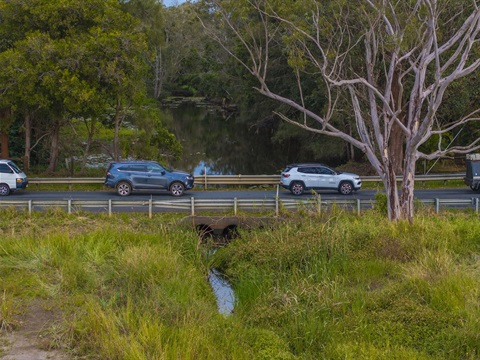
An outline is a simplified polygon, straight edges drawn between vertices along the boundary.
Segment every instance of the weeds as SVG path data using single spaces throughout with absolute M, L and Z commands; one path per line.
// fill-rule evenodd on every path
M 15 302 L 13 296 L 7 295 L 6 289 L 1 296 L 0 301 L 0 332 L 8 332 L 13 330 L 17 326 L 17 322 L 16 318 L 19 312 L 18 306 Z
M 53 328 L 53 346 L 68 346 L 73 354 L 83 358 L 136 359 L 346 359 L 477 359 L 480 355 L 480 282 L 480 227 L 476 215 L 468 212 L 432 214 L 420 210 L 413 224 L 405 222 L 390 223 L 377 208 L 358 216 L 337 207 L 320 212 L 306 208 L 275 227 L 245 231 L 213 255 L 204 249 L 194 231 L 178 226 L 178 215 L 157 214 L 150 220 L 143 214 L 116 214 L 111 217 L 95 214 L 66 214 L 62 210 L 28 216 L 8 210 L 0 218 L 0 284 L 3 291 L 0 312 L 2 329 L 16 326 L 17 304 L 32 298 L 59 303 L 65 320 Z M 218 314 L 215 299 L 206 279 L 210 266 L 221 269 L 233 283 L 236 301 L 234 313 L 228 317 Z

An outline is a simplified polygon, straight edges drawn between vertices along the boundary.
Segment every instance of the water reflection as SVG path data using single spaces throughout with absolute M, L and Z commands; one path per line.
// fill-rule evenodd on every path
M 183 145 L 184 151 L 181 159 L 172 163 L 174 167 L 190 171 L 197 175 L 203 175 L 206 171 L 208 175 L 220 175 L 243 174 L 248 175 L 279 174 L 286 164 L 292 161 L 297 152 L 295 144 L 276 144 L 271 141 L 273 123 L 267 126 L 252 126 L 242 122 L 232 113 L 225 113 L 202 107 L 183 105 L 176 108 L 168 108 L 163 110 L 171 119 L 169 127 Z
M 235 299 L 234 292 L 229 282 L 215 269 L 211 269 L 209 272 L 209 281 L 215 294 L 217 301 L 218 308 L 220 313 L 225 315 L 229 315 L 233 313 L 234 307 L 234 303 Z

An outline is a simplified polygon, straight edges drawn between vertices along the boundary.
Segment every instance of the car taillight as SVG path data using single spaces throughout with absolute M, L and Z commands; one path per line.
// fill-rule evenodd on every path
M 290 174 L 286 173 L 285 173 L 281 175 L 284 177 L 287 178 L 291 175 Z
M 106 173 L 107 176 L 110 176 L 111 174 L 108 170 Z

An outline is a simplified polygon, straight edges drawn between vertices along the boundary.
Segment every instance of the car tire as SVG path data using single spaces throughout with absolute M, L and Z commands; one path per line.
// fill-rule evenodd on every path
M 292 194 L 298 196 L 303 194 L 304 190 L 304 185 L 300 182 L 293 182 L 290 187 L 290 190 Z
M 8 185 L 6 184 L 0 184 L 0 196 L 6 196 L 10 194 L 10 189 Z
M 177 181 L 178 182 L 173 182 L 170 186 L 169 190 L 172 195 L 176 197 L 181 196 L 183 195 L 185 191 L 185 187 L 182 183 Z
M 125 181 L 120 181 L 116 186 L 117 194 L 121 196 L 128 196 L 130 195 L 132 191 L 132 187 L 131 184 Z
M 339 190 L 338 191 L 343 195 L 348 195 L 352 194 L 353 190 L 353 185 L 351 182 L 345 181 L 343 182 L 341 182 L 339 186 Z

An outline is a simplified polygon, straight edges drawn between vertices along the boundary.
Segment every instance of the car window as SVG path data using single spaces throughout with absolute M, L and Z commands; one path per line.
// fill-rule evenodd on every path
M 303 167 L 298 169 L 298 172 L 303 173 L 310 174 L 314 174 L 316 173 L 315 168 L 309 167 Z
M 148 165 L 147 166 L 147 171 L 150 172 L 156 173 L 160 173 L 164 171 L 164 168 L 157 164 L 150 164 Z
M 334 175 L 335 173 L 334 171 L 330 169 L 325 167 L 321 167 L 320 169 L 319 167 L 319 174 L 330 175 Z
M 22 172 L 18 166 L 14 163 L 13 162 L 9 162 L 8 164 L 15 172 L 16 173 L 18 174 Z
M 120 172 L 121 171 L 125 171 L 140 172 L 146 172 L 146 167 L 145 165 L 133 164 L 131 165 L 125 165 L 118 168 Z
M 4 173 L 6 174 L 13 173 L 13 170 L 6 164 L 0 164 L 0 173 Z
M 144 165 L 133 165 L 132 164 L 130 172 L 131 171 L 140 172 L 146 172 L 147 170 L 146 166 Z

